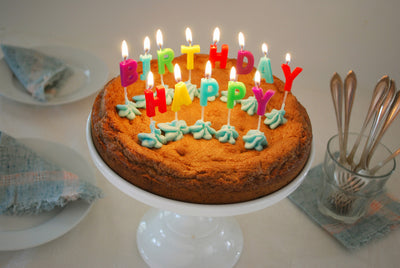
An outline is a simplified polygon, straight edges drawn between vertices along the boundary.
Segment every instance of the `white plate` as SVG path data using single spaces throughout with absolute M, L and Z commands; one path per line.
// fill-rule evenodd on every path
M 74 48 L 61 46 L 39 46 L 33 48 L 50 56 L 56 57 L 62 60 L 72 69 L 73 73 L 55 96 L 46 102 L 40 102 L 32 97 L 14 75 L 3 58 L 0 61 L 0 95 L 18 102 L 34 105 L 47 106 L 57 105 L 69 103 L 86 97 L 98 91 L 104 84 L 108 76 L 108 69 L 105 63 L 97 57 L 91 53 Z
M 285 198 L 300 186 L 312 164 L 314 156 L 314 142 L 312 142 L 311 151 L 309 157 L 305 166 L 298 176 L 286 186 L 266 196 L 251 201 L 229 204 L 214 205 L 189 203 L 170 199 L 153 194 L 135 186 L 122 178 L 107 165 L 98 153 L 93 143 L 90 124 L 91 120 L 91 116 L 89 115 L 86 128 L 86 136 L 89 149 L 92 158 L 95 164 L 108 181 L 124 193 L 141 202 L 150 206 L 174 212 L 183 215 L 213 217 L 224 216 L 234 216 L 254 212 L 272 205 Z
M 0 215 L 0 251 L 25 249 L 43 244 L 55 239 L 66 233 L 78 224 L 87 214 L 92 205 L 84 201 L 76 201 L 70 203 L 63 208 L 54 209 L 53 211 L 32 216 L 12 216 Z M 39 155 L 46 159 L 51 159 L 52 162 L 67 170 L 72 172 L 92 183 L 95 184 L 95 177 L 94 172 L 88 163 L 82 156 L 72 149 L 60 144 L 32 138 L 24 138 L 19 141 L 36 151 Z

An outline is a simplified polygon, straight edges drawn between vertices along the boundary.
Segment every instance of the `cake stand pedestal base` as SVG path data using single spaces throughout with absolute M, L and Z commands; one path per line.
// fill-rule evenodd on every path
M 137 231 L 137 243 L 138 249 L 142 257 L 150 267 L 233 267 L 240 257 L 243 247 L 243 237 L 241 229 L 236 220 L 232 217 L 206 217 L 181 215 L 176 213 L 158 209 L 151 209 L 142 218 Z

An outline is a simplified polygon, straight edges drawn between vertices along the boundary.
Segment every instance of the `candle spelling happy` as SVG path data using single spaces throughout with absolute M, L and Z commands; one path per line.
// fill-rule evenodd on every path
M 261 118 L 264 114 L 266 109 L 267 104 L 271 98 L 275 93 L 276 92 L 272 90 L 268 90 L 264 95 L 263 91 L 260 87 L 260 72 L 256 70 L 254 81 L 255 79 L 255 87 L 252 88 L 252 92 L 253 91 L 258 104 L 257 113 L 259 115 L 258 126 L 257 130 L 260 130 Z
M 218 83 L 215 79 L 211 78 L 211 74 L 212 70 L 210 61 L 207 61 L 206 67 L 205 70 L 205 78 L 201 78 L 200 97 L 200 104 L 202 107 L 202 111 L 201 120 L 204 121 L 204 107 L 207 106 L 208 97 L 210 97 L 214 96 L 218 93 L 219 87 Z
M 262 78 L 264 78 L 267 83 L 273 83 L 273 77 L 272 72 L 270 59 L 268 57 L 268 48 L 267 44 L 263 43 L 262 46 L 262 52 L 264 53 L 264 57 L 261 57 L 258 66 L 258 70 L 261 74 Z
M 220 63 L 219 67 L 224 70 L 226 67 L 227 60 L 228 56 L 229 46 L 225 44 L 223 44 L 221 48 L 221 52 L 217 52 L 217 43 L 219 42 L 220 36 L 220 31 L 218 27 L 216 27 L 213 34 L 213 44 L 210 45 L 210 50 L 209 59 L 213 68 L 215 68 L 215 63 L 218 62 Z
M 158 105 L 158 109 L 160 113 L 163 113 L 167 111 L 166 101 L 165 88 L 162 86 L 158 86 L 156 87 L 157 97 L 154 97 L 154 94 L 152 89 L 153 87 L 154 81 L 153 74 L 151 71 L 148 73 L 147 82 L 147 86 L 144 92 L 145 93 L 146 107 L 146 113 L 148 117 L 152 118 L 155 114 L 155 109 Z
M 148 53 L 150 49 L 150 40 L 148 36 L 146 36 L 144 40 L 144 50 L 145 54 L 144 55 L 140 55 L 140 61 L 142 61 L 142 66 L 143 72 L 140 76 L 140 79 L 145 81 L 150 70 L 150 63 L 152 59 L 152 55 Z
M 177 116 L 177 112 L 180 110 L 182 105 L 189 105 L 193 102 L 192 101 L 187 90 L 186 84 L 185 83 L 181 81 L 181 73 L 180 68 L 178 64 L 175 64 L 174 71 L 174 73 L 175 79 L 177 83 L 175 86 L 175 91 L 173 100 L 171 108 L 171 110 L 175 112 L 175 120 L 178 120 Z
M 243 33 L 240 32 L 238 37 L 239 41 L 240 49 L 238 52 L 236 69 L 238 74 L 247 74 L 251 72 L 253 68 L 254 64 L 254 58 L 253 54 L 249 51 L 243 50 L 244 46 L 244 38 Z M 244 65 L 244 59 L 247 58 L 247 65 Z
M 158 47 L 159 45 L 159 50 L 157 51 L 158 61 L 158 70 L 161 78 L 161 82 L 163 86 L 164 85 L 163 76 L 164 73 L 165 75 L 165 65 L 171 73 L 174 71 L 172 62 L 174 58 L 174 52 L 172 49 L 168 48 L 163 49 L 163 38 L 160 28 L 157 32 L 156 39 Z
M 190 46 L 186 46 L 182 45 L 181 48 L 181 53 L 183 54 L 187 54 L 187 70 L 189 70 L 189 78 L 188 80 L 190 83 L 191 79 L 191 70 L 194 69 L 194 54 L 200 52 L 200 46 L 198 45 L 193 45 L 192 47 L 192 34 L 190 28 L 186 28 L 186 39 L 189 45 Z

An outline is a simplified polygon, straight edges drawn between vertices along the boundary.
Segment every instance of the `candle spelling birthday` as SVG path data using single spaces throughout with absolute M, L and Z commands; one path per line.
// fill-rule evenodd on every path
M 292 87 L 293 81 L 302 70 L 302 68 L 298 67 L 296 67 L 292 73 L 289 65 L 291 60 L 291 55 L 288 53 L 287 52 L 285 59 L 286 57 L 286 63 L 281 66 L 282 69 L 284 73 L 286 81 L 285 80 L 285 85 L 284 89 L 285 93 L 281 109 L 284 109 L 285 103 L 287 96 L 288 92 L 290 92 Z
M 238 52 L 237 59 L 237 63 L 236 67 L 238 75 L 239 74 L 247 74 L 251 72 L 253 68 L 254 64 L 254 58 L 253 54 L 249 51 L 244 50 L 244 42 L 245 44 L 244 36 L 242 32 L 240 32 L 238 36 L 239 41 L 240 49 Z M 247 64 L 243 64 L 245 63 L 245 57 L 247 60 Z
M 137 68 L 137 63 L 136 61 L 132 59 L 128 59 L 128 48 L 127 44 L 125 40 L 123 40 L 121 48 L 122 52 L 123 61 L 121 62 L 120 63 L 120 70 L 121 84 L 124 88 L 125 100 L 126 105 L 129 101 L 129 100 L 127 96 L 127 91 L 126 87 L 134 83 L 138 78 L 138 74 L 136 70 Z
M 264 57 L 261 57 L 258 66 L 258 70 L 260 73 L 262 78 L 264 78 L 267 83 L 273 83 L 273 77 L 272 72 L 270 59 L 268 57 L 268 47 L 266 43 L 263 43 L 262 46 L 262 52 L 264 53 Z
M 213 33 L 213 44 L 210 45 L 210 48 L 209 59 L 213 68 L 215 68 L 215 63 L 219 61 L 219 68 L 224 69 L 226 68 L 226 65 L 228 56 L 229 46 L 225 44 L 223 44 L 221 48 L 221 52 L 217 52 L 218 47 L 217 46 L 218 41 L 219 43 L 220 35 L 220 31 L 218 27 L 216 27 Z
M 198 45 L 193 45 L 192 47 L 192 33 L 190 29 L 191 28 L 186 28 L 186 39 L 189 45 L 190 46 L 186 46 L 182 45 L 181 48 L 181 53 L 183 54 L 187 54 L 187 69 L 189 72 L 189 78 L 188 80 L 190 83 L 191 79 L 191 71 L 194 67 L 194 54 L 200 52 L 200 46 Z
M 146 36 L 144 40 L 144 55 L 140 55 L 140 61 L 142 62 L 142 66 L 143 72 L 140 76 L 141 81 L 142 80 L 146 80 L 146 79 L 151 67 L 150 64 L 152 59 L 152 55 L 150 54 L 148 54 L 150 50 L 150 40 L 148 36 Z
M 160 29 L 157 30 L 156 39 L 157 45 L 159 46 L 159 50 L 157 51 L 158 61 L 158 70 L 159 72 L 162 85 L 164 85 L 163 76 L 164 73 L 165 75 L 165 66 L 167 67 L 168 71 L 172 73 L 174 71 L 173 68 L 174 68 L 172 62 L 174 58 L 174 52 L 173 50 L 169 48 L 164 48 L 163 50 L 163 38 L 162 33 Z

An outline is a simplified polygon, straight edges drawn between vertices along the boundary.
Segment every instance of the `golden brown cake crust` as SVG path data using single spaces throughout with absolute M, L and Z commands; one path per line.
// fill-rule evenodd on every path
M 243 136 L 251 129 L 257 129 L 258 115 L 251 116 L 241 110 L 241 105 L 237 104 L 231 112 L 231 124 L 240 133 L 235 145 L 220 142 L 215 138 L 208 140 L 195 140 L 191 134 L 186 134 L 182 140 L 170 142 L 159 149 L 149 149 L 140 145 L 137 134 L 150 132 L 150 120 L 146 115 L 145 109 L 141 109 L 142 114 L 131 120 L 119 117 L 115 105 L 124 103 L 124 90 L 120 83 L 120 78 L 116 77 L 110 81 L 98 95 L 94 103 L 92 113 L 92 136 L 94 144 L 104 161 L 117 173 L 126 180 L 145 190 L 164 197 L 187 202 L 209 204 L 236 203 L 255 199 L 273 192 L 285 186 L 301 172 L 310 154 L 312 137 L 311 124 L 306 110 L 290 92 L 288 95 L 285 108 L 287 123 L 273 130 L 261 123 L 261 129 L 267 138 L 268 147 L 261 151 L 244 149 Z M 226 104 L 218 99 L 205 106 L 204 121 L 210 121 L 213 128 L 218 130 L 227 123 L 228 110 Z M 284 94 L 282 81 L 274 76 L 274 84 L 261 83 L 261 88 L 265 91 L 272 88 L 276 92 L 267 105 L 267 112 L 280 108 Z M 201 118 L 201 107 L 197 96 L 191 105 L 182 107 L 178 114 L 179 120 L 184 119 L 189 127 Z M 236 65 L 236 59 L 229 60 L 225 69 L 214 68 L 212 75 L 219 83 L 219 92 L 227 89 L 230 68 Z M 195 68 L 192 72 L 192 83 L 200 86 L 200 79 L 204 77 L 204 69 L 209 56 L 197 54 L 195 58 Z M 145 81 L 139 80 L 127 88 L 129 98 L 138 95 L 144 94 Z M 245 98 L 251 96 L 255 69 L 250 74 L 238 76 L 238 81 L 245 83 L 247 91 Z M 168 105 L 167 113 L 161 114 L 157 111 L 154 120 L 158 123 L 170 122 L 174 120 L 175 114 Z M 173 64 L 178 63 L 182 71 L 182 80 L 186 81 L 188 77 L 186 66 L 186 55 L 174 59 Z M 164 76 L 164 83 L 172 88 L 176 84 L 173 74 L 167 72 Z M 156 85 L 161 84 L 157 69 L 157 60 L 151 63 Z M 137 71 L 142 72 L 140 62 Z

